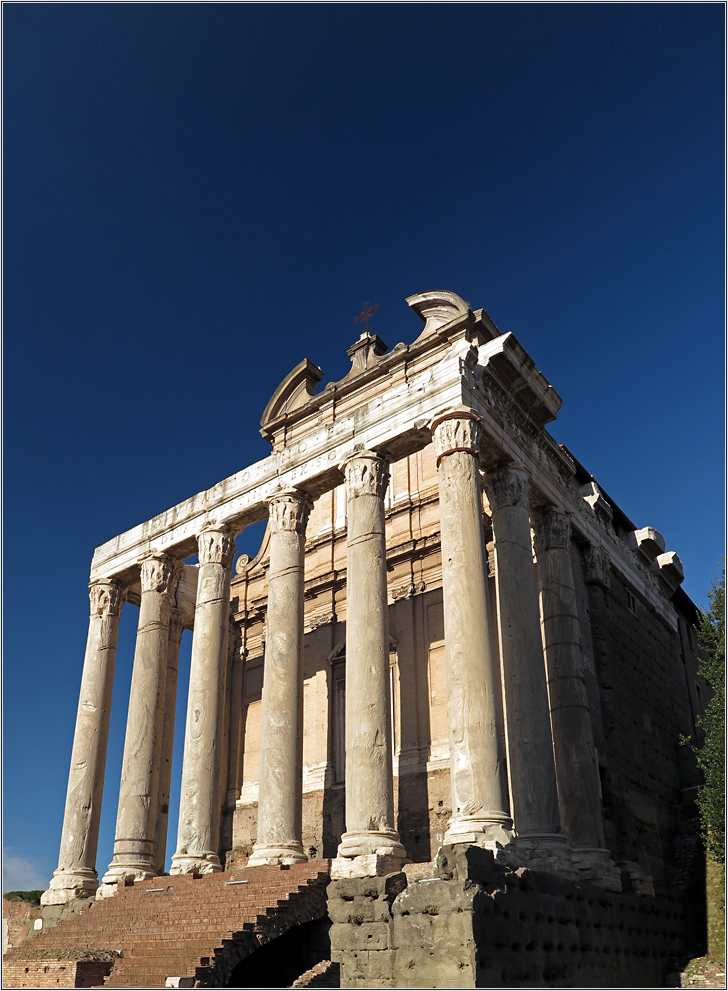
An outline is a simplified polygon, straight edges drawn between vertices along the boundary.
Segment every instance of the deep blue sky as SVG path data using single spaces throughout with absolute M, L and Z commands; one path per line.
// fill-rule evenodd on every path
M 517 336 L 565 401 L 551 433 L 574 452 L 638 526 L 654 525 L 684 560 L 687 592 L 701 604 L 723 549 L 723 70 L 724 6 L 716 4 L 12 4 L 4 4 L 4 344 L 5 393 L 4 832 L 6 887 L 43 887 L 55 868 L 87 626 L 89 564 L 95 546 L 268 454 L 258 432 L 259 416 L 279 380 L 306 355 L 323 368 L 326 381 L 343 375 L 363 301 L 381 304 L 372 326 L 390 346 L 415 339 L 421 327 L 404 297 L 428 289 L 452 289 Z M 98 865 L 101 874 L 111 855 L 137 610 L 127 605 L 122 621 Z M 190 634 L 182 650 L 178 727 L 183 725 Z M 174 851 L 177 805 L 172 804 L 168 856 Z M 254 553 L 256 533 L 237 541 Z

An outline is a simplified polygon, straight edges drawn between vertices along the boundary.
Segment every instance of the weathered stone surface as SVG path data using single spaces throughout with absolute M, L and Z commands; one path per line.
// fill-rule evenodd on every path
M 456 409 L 440 416 L 433 422 L 433 436 L 438 465 L 448 709 L 449 721 L 450 765 L 453 816 L 448 827 L 444 842 L 470 841 L 500 847 L 508 845 L 513 837 L 512 820 L 506 810 L 507 800 L 503 761 L 500 746 L 501 713 L 499 684 L 491 644 L 491 623 L 478 460 L 480 421 L 472 410 Z
M 233 533 L 227 526 L 214 526 L 202 531 L 198 537 L 199 568 L 184 748 L 177 849 L 172 859 L 171 874 L 204 873 L 221 870 L 218 853 L 221 804 L 218 795 L 221 742 L 221 720 L 224 700 L 229 624 L 230 569 L 234 550 Z
M 141 566 L 141 600 L 123 758 L 113 858 L 98 890 L 98 898 L 115 894 L 117 883 L 150 877 L 156 873 L 154 850 L 161 751 L 169 627 L 176 586 L 183 569 L 182 563 L 168 555 L 157 555 L 145 559 Z
M 530 482 L 526 471 L 506 464 L 486 474 L 485 481 L 491 511 L 495 544 L 498 616 L 505 697 L 509 764 L 517 847 L 523 862 L 560 871 L 575 876 L 561 831 L 541 630 L 537 583 L 533 562 L 529 509 Z
M 170 618 L 165 691 L 161 752 L 160 778 L 158 792 L 158 808 L 155 835 L 155 861 L 157 874 L 164 873 L 165 864 L 173 750 L 180 643 L 184 627 L 184 621 L 180 613 L 175 611 Z
M 42 905 L 65 904 L 94 893 L 99 885 L 95 866 L 104 779 L 119 620 L 126 592 L 116 581 L 96 582 L 90 586 L 90 619 L 71 761 L 58 866 L 47 890 L 42 896 Z
M 360 864 L 362 870 L 391 871 L 404 863 L 405 853 L 394 826 L 390 705 L 388 611 L 387 602 L 386 553 L 383 500 L 389 477 L 389 462 L 372 452 L 362 452 L 344 464 L 347 490 L 347 569 L 348 577 L 346 663 L 346 830 L 340 842 L 337 858 L 385 857 L 382 865 L 375 859 Z
M 303 635 L 304 557 L 306 524 L 312 503 L 303 493 L 287 492 L 270 500 L 270 567 L 268 587 L 267 633 L 262 703 L 262 729 L 257 841 L 249 865 L 302 862 L 307 859 L 302 846 Z
M 601 807 L 601 788 L 588 701 L 578 613 L 571 564 L 571 524 L 568 515 L 551 507 L 535 514 L 534 523 L 550 710 L 561 822 L 572 852 L 572 860 L 581 879 L 594 881 L 611 890 L 621 891 L 621 878 L 605 847 Z

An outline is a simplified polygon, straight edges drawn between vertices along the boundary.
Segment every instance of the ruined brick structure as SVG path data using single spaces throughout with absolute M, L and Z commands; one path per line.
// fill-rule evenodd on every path
M 216 873 L 225 861 L 250 868 L 333 858 L 329 899 L 335 957 L 342 965 L 342 986 L 421 986 L 444 938 L 461 986 L 613 986 L 631 973 L 631 986 L 648 985 L 701 943 L 700 854 L 694 804 L 698 774 L 680 735 L 695 738 L 700 692 L 694 606 L 681 589 L 682 567 L 657 530 L 635 526 L 573 455 L 545 430 L 562 401 L 515 338 L 450 292 L 427 292 L 407 300 L 425 324 L 414 343 L 388 348 L 367 330 L 349 350 L 353 368 L 344 379 L 315 392 L 323 373 L 306 358 L 280 384 L 262 416 L 262 433 L 272 444 L 271 456 L 96 549 L 91 570 L 91 617 L 58 868 L 42 901 L 48 910 L 155 877 L 164 867 L 172 747 L 184 747 L 180 819 L 171 875 Z M 125 600 L 141 607 L 113 859 L 99 885 L 95 860 L 119 614 Z M 179 643 L 183 628 L 194 630 L 185 741 L 173 741 Z M 234 560 L 234 535 L 267 516 L 269 522 L 257 557 Z M 437 881 L 406 885 L 405 863 L 432 863 L 459 863 Z M 610 930 L 609 941 L 558 936 L 578 924 L 581 904 L 597 930 Z M 346 901 L 380 905 L 369 944 L 362 917 L 347 915 Z M 466 917 L 460 943 L 450 925 L 404 923 L 414 913 L 432 920 L 440 913 Z M 532 965 L 508 956 L 506 944 L 532 947 Z M 603 965 L 612 952 L 634 954 L 624 967 Z

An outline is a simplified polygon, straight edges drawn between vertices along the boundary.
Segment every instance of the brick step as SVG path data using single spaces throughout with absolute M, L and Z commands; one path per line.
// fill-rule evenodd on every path
M 103 987 L 163 987 L 167 976 L 200 977 L 231 953 L 236 961 L 255 948 L 258 941 L 264 943 L 301 921 L 321 917 L 325 911 L 325 886 L 328 882 L 328 860 L 289 867 L 246 868 L 196 878 L 191 876 L 158 877 L 121 888 L 115 896 L 95 903 L 91 908 L 37 934 L 6 956 L 6 987 L 41 987 L 44 967 L 48 969 L 55 950 L 60 957 L 93 955 L 93 951 L 121 951 Z M 62 972 L 73 980 L 75 963 Z M 75 985 L 55 983 L 56 988 Z M 147 893 L 157 887 L 165 891 Z M 60 971 L 54 966 L 56 981 Z M 246 884 L 227 883 L 244 880 Z

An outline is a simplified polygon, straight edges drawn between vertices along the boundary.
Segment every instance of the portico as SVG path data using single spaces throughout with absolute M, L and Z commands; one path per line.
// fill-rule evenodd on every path
M 306 358 L 283 380 L 262 416 L 261 431 L 274 448 L 269 456 L 96 549 L 91 568 L 91 614 L 59 862 L 43 904 L 69 902 L 97 890 L 96 851 L 119 613 L 126 597 L 141 605 L 113 856 L 98 895 L 113 894 L 118 884 L 153 876 L 163 869 L 179 641 L 183 627 L 193 630 L 192 653 L 179 815 L 172 874 L 220 871 L 221 809 L 240 798 L 244 728 L 243 654 L 230 654 L 231 576 L 236 536 L 257 520 L 269 519 L 256 838 L 249 865 L 294 863 L 307 859 L 302 826 L 305 637 L 308 629 L 305 610 L 310 519 L 318 502 L 343 486 L 342 512 L 330 525 L 346 527 L 346 561 L 332 564 L 333 607 L 346 614 L 345 822 L 334 863 L 334 876 L 373 876 L 397 872 L 410 854 L 401 841 L 395 815 L 389 613 L 394 601 L 419 595 L 415 578 L 402 594 L 389 585 L 387 513 L 400 496 L 387 491 L 392 467 L 434 448 L 438 500 L 451 814 L 440 842 L 483 845 L 503 860 L 615 887 L 615 870 L 605 843 L 596 752 L 585 683 L 575 586 L 568 554 L 572 539 L 641 583 L 640 593 L 670 622 L 669 608 L 657 585 L 639 577 L 629 545 L 610 535 L 574 480 L 574 460 L 544 430 L 562 401 L 512 334 L 501 334 L 483 309 L 474 312 L 453 292 L 427 292 L 407 300 L 425 324 L 415 342 L 388 350 L 376 335 L 365 333 L 350 351 L 352 371 L 316 394 L 322 372 Z M 483 520 L 494 532 L 496 610 L 491 605 Z M 198 565 L 182 563 L 198 553 Z

